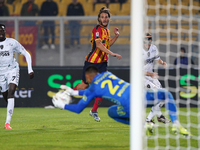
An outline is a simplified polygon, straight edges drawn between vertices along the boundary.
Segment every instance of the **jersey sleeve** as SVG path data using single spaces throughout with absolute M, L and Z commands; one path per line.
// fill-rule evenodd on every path
M 100 27 L 99 26 L 96 30 L 96 27 L 95 27 L 92 32 L 94 40 L 96 41 L 97 40 L 102 40 L 102 31 Z
M 15 40 L 15 46 L 14 51 L 25 56 L 28 66 L 28 73 L 29 73 L 33 72 L 32 67 L 32 63 L 30 54 L 29 54 L 25 49 L 19 42 Z
M 92 89 L 91 85 L 88 89 L 84 90 L 83 89 L 84 93 L 82 98 L 77 104 L 65 105 L 64 109 L 77 113 L 83 112 L 82 111 L 90 102 L 95 96 L 96 98 L 95 94 L 96 93 L 91 90 Z

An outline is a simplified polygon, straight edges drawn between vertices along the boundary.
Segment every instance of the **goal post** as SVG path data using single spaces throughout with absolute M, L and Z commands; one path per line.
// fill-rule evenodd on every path
M 143 28 L 143 0 L 132 0 L 131 3 L 131 30 L 130 51 L 130 73 L 131 89 L 130 94 L 131 92 L 130 103 L 131 107 L 130 108 L 130 149 L 133 150 L 142 150 L 143 145 L 142 138 L 143 129 L 142 120 L 144 120 L 142 116 L 143 112 L 143 96 L 144 98 L 143 90 L 143 86 L 142 82 L 143 78 L 142 67 L 143 69 L 142 62 L 142 48 Z

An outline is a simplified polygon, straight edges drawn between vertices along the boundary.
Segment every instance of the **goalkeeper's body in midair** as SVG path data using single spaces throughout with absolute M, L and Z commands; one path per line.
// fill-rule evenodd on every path
M 86 68 L 85 74 L 87 82 L 91 85 L 87 88 L 88 89 L 77 91 L 78 90 L 73 90 L 70 88 L 64 85 L 61 86 L 61 88 L 66 90 L 71 95 L 83 95 L 83 98 L 76 104 L 65 105 L 61 100 L 52 99 L 55 106 L 56 107 L 78 113 L 80 113 L 90 102 L 92 100 L 96 97 L 101 97 L 110 101 L 114 103 L 116 103 L 117 104 L 110 107 L 109 107 L 108 111 L 108 115 L 115 120 L 122 123 L 129 124 L 130 114 L 130 84 L 119 78 L 110 72 L 108 72 L 98 73 L 98 69 L 94 66 L 88 66 L 90 67 Z M 173 124 L 174 124 L 178 127 L 181 126 L 178 120 L 177 111 L 176 107 L 175 102 L 171 93 L 163 89 L 158 89 L 156 92 L 152 90 L 147 91 L 145 92 L 146 96 L 145 96 L 147 101 L 145 102 L 148 104 L 152 104 L 154 100 L 163 101 L 165 101 L 167 111 L 168 109 L 169 111 L 169 115 Z M 157 99 L 154 98 L 157 97 Z

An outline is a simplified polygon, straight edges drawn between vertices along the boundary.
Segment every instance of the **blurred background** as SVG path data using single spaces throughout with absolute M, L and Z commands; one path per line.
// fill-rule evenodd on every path
M 5 13 L 6 8 L 2 8 L 2 11 L 0 21 L 6 24 L 7 37 L 11 37 L 19 40 L 20 43 L 31 53 L 34 66 L 83 66 L 85 56 L 88 54 L 91 49 L 91 44 L 90 42 L 92 30 L 97 24 L 97 16 L 99 11 L 103 6 L 107 6 L 111 11 L 112 16 L 109 28 L 111 31 L 111 37 L 114 37 L 114 28 L 119 27 L 120 37 L 112 47 L 111 50 L 121 54 L 123 53 L 123 61 L 117 61 L 111 58 L 109 64 L 111 66 L 129 66 L 130 31 L 130 0 L 118 0 L 114 1 L 102 0 L 40 0 L 0 0 L 2 7 L 8 7 L 7 8 L 9 12 Z M 26 65 L 26 61 L 19 55 L 19 62 L 21 66 Z
M 130 33 L 130 4 L 131 0 L 0 0 L 0 22 L 7 24 L 7 37 L 12 37 L 19 40 L 20 43 L 32 54 L 33 64 L 35 66 L 82 66 L 86 55 L 91 49 L 90 39 L 92 30 L 97 23 L 97 16 L 101 7 L 106 6 L 110 9 L 112 15 L 109 27 L 111 34 L 111 39 L 114 35 L 114 28 L 119 27 L 120 36 L 114 45 L 110 49 L 113 51 L 122 55 L 123 59 L 117 62 L 115 58 L 109 58 L 109 66 L 129 66 Z M 152 34 L 154 43 L 159 48 L 161 58 L 168 63 L 168 65 L 173 67 L 175 59 L 181 55 L 180 48 L 185 47 L 185 54 L 191 59 L 192 65 L 198 65 L 199 45 L 198 41 L 199 39 L 199 0 L 145 0 L 144 10 L 145 16 L 145 25 L 144 32 L 149 32 Z M 27 65 L 22 56 L 18 58 L 21 66 Z

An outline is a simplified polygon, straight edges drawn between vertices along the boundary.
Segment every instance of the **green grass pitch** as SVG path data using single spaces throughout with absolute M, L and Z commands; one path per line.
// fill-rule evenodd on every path
M 104 108 L 100 107 L 98 110 L 101 122 L 95 122 L 91 116 L 89 116 L 89 112 L 91 108 L 86 108 L 81 114 L 77 114 L 64 110 L 55 109 L 33 108 L 15 108 L 11 123 L 12 130 L 6 130 L 3 128 L 4 126 L 6 114 L 6 108 L 0 108 L 0 149 L 3 150 L 62 150 L 80 150 L 128 150 L 130 145 L 129 142 L 129 126 L 119 123 L 108 117 L 107 112 L 108 108 Z M 180 138 L 180 143 L 182 147 L 187 147 L 187 139 Z M 148 146 L 152 148 L 155 146 L 153 139 L 148 139 Z M 190 139 L 192 146 L 198 148 L 197 140 L 193 139 Z M 165 128 L 159 126 L 159 133 L 165 135 Z M 165 146 L 165 139 L 159 139 L 159 143 L 161 143 L 161 146 Z M 176 141 L 172 140 L 169 140 L 171 146 L 176 146 Z M 197 136 L 197 129 L 191 129 L 192 133 Z M 183 122 L 185 118 L 181 116 L 181 121 Z M 198 118 L 190 118 L 194 121 Z M 194 108 L 194 111 L 198 110 Z

